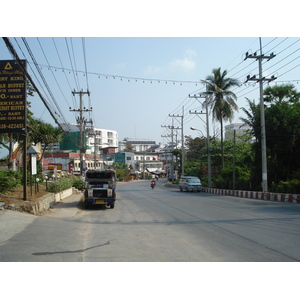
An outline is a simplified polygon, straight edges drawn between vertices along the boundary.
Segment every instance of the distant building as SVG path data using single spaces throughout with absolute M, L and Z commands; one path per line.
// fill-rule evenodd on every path
M 163 162 L 159 160 L 158 156 L 159 155 L 154 153 L 148 152 L 117 152 L 119 153 L 115 153 L 115 162 L 118 163 L 126 163 L 131 170 L 132 173 L 139 174 L 150 173 L 148 174 L 160 175 L 164 174 L 163 166 Z
M 146 139 L 139 139 L 125 138 L 124 140 L 119 142 L 119 152 L 121 152 L 126 148 L 126 144 L 129 143 L 132 145 L 134 153 L 135 152 L 143 152 L 147 151 L 152 147 L 156 145 L 156 143 L 154 140 Z
M 115 130 L 102 129 L 91 127 L 86 127 L 83 139 L 83 145 L 86 150 L 83 159 L 83 167 L 88 169 L 105 168 L 112 164 L 115 152 L 117 151 L 118 145 L 118 134 Z M 65 132 L 63 139 L 60 144 L 54 144 L 49 146 L 44 157 L 44 171 L 51 170 L 51 165 L 60 165 L 62 169 L 69 172 L 71 171 L 76 174 L 80 171 L 80 161 L 79 157 L 80 153 L 80 127 L 76 124 L 66 124 L 60 124 Z
M 244 134 L 251 130 L 251 128 L 248 124 L 240 123 L 231 123 L 233 124 L 226 125 L 225 128 L 225 140 L 228 139 L 233 139 L 234 135 L 234 129 L 236 132 L 236 136 Z
M 85 127 L 84 143 L 86 148 L 86 153 L 91 154 L 98 153 L 100 149 L 109 148 L 118 148 L 118 133 L 113 130 L 103 129 L 92 127 Z M 75 124 L 62 124 L 63 129 L 67 132 L 64 137 L 63 141 L 60 144 L 60 150 L 72 150 L 72 152 L 79 153 L 80 139 L 80 130 L 79 125 Z

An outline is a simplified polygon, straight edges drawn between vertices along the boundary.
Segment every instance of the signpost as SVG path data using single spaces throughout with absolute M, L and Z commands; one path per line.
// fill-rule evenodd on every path
M 26 123 L 26 79 L 20 66 L 14 61 L 0 61 L 0 129 L 0 133 L 6 133 L 21 132 L 24 130 Z M 24 67 L 25 65 L 25 61 L 23 61 Z
M 26 195 L 27 175 L 26 171 L 27 167 L 27 151 L 26 147 L 27 141 L 27 135 L 26 128 L 27 124 L 26 111 L 26 79 L 23 68 L 26 70 L 26 60 L 21 60 L 22 67 L 14 60 L 2 60 L 0 63 L 0 133 L 22 133 L 24 137 L 23 156 L 24 181 L 23 196 L 23 200 L 26 200 Z

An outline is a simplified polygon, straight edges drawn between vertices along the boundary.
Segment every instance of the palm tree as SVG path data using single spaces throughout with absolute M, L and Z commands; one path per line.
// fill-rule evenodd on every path
M 212 75 L 207 76 L 205 81 L 201 81 L 206 85 L 209 96 L 209 100 L 207 104 L 211 107 L 213 115 L 213 119 L 217 120 L 220 124 L 221 130 L 221 141 L 222 163 L 222 168 L 224 168 L 224 156 L 223 133 L 223 121 L 232 121 L 234 114 L 234 110 L 238 111 L 238 107 L 236 103 L 237 97 L 230 89 L 236 86 L 239 86 L 239 80 L 227 77 L 227 71 L 225 70 L 221 73 L 221 68 L 217 68 L 212 70 Z

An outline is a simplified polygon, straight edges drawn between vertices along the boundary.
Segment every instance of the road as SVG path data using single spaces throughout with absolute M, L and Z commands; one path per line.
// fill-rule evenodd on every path
M 300 260 L 300 206 L 296 204 L 274 202 L 248 199 L 204 193 L 188 193 L 164 186 L 165 180 L 159 180 L 155 189 L 151 190 L 149 181 L 137 181 L 125 183 L 118 183 L 116 204 L 114 209 L 99 208 L 83 210 L 76 207 L 80 197 L 76 195 L 70 197 L 42 216 L 33 216 L 25 213 L 5 211 L 0 213 L 0 261 L 35 262 L 178 262 L 291 262 Z

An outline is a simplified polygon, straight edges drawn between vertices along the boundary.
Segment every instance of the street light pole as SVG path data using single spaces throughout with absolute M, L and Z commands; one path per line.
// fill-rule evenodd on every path
M 206 112 L 204 113 L 202 111 L 200 112 L 196 112 L 198 111 L 192 112 L 190 110 L 190 114 L 201 114 L 206 114 L 206 120 L 207 138 L 207 155 L 208 173 L 208 187 L 210 188 L 212 187 L 212 183 L 211 178 L 212 177 L 211 172 L 211 164 L 210 145 L 209 127 L 208 108 L 209 93 L 204 91 L 204 93 L 200 93 L 197 95 L 189 95 L 190 98 L 197 98 L 195 99 L 201 98 L 205 98 L 205 102 Z M 192 130 L 198 130 L 194 128 L 192 127 L 191 127 Z

